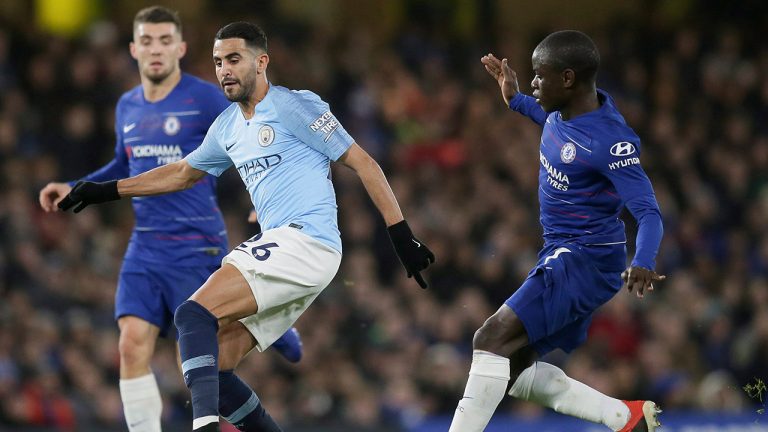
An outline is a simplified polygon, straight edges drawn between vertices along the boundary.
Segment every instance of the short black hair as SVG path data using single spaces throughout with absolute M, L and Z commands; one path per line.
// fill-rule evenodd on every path
M 576 74 L 577 81 L 595 82 L 600 62 L 600 56 L 596 45 L 591 38 L 582 32 L 573 30 L 565 30 L 552 33 L 542 40 L 536 48 L 540 53 L 543 62 L 560 71 L 571 68 Z
M 134 19 L 133 25 L 134 31 L 138 25 L 144 23 L 173 23 L 177 28 L 180 34 L 182 31 L 182 23 L 178 12 L 162 6 L 152 6 L 139 10 Z
M 257 25 L 252 23 L 239 21 L 228 24 L 221 28 L 216 34 L 215 39 L 219 40 L 237 38 L 244 39 L 246 44 L 250 48 L 259 49 L 267 53 L 267 37 L 263 30 Z

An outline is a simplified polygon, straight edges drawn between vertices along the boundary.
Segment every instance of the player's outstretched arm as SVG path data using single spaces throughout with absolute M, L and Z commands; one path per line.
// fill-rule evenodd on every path
M 58 203 L 58 207 L 65 211 L 73 207 L 75 214 L 91 204 L 96 204 L 116 200 L 127 197 L 159 195 L 191 188 L 195 183 L 207 174 L 203 171 L 191 167 L 184 159 L 176 162 L 155 168 L 136 176 L 124 179 L 105 182 L 98 182 L 80 181 L 72 189 L 67 196 Z
M 490 53 L 481 58 L 481 62 L 484 66 L 486 71 L 498 82 L 506 106 L 509 106 L 511 99 L 520 91 L 516 72 L 509 67 L 507 58 L 499 59 Z
M 131 197 L 160 195 L 187 189 L 191 188 L 195 183 L 207 175 L 206 172 L 192 167 L 184 158 L 176 162 L 161 166 L 136 176 L 124 179 L 118 181 L 118 192 L 121 197 Z
M 339 158 L 339 162 L 353 169 L 358 175 L 372 200 L 384 218 L 390 238 L 397 254 L 405 268 L 409 278 L 413 277 L 422 288 L 427 288 L 427 284 L 419 273 L 435 261 L 435 257 L 428 247 L 414 236 L 403 216 L 401 210 L 386 178 L 377 162 L 371 158 L 358 144 L 353 143 L 349 149 Z

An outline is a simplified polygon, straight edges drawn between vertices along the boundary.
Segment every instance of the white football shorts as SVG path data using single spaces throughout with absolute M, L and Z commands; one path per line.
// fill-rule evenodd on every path
M 255 338 L 257 351 L 264 351 L 289 329 L 320 293 L 332 280 L 338 270 L 342 256 L 340 252 L 303 233 L 298 229 L 285 226 L 266 231 L 244 242 L 223 258 L 222 264 L 230 264 L 237 268 L 248 282 L 258 305 L 258 312 L 240 320 Z

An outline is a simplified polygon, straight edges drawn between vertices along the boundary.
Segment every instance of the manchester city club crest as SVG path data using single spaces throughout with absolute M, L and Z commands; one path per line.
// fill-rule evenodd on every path
M 171 136 L 177 134 L 180 129 L 180 122 L 177 116 L 168 116 L 165 120 L 163 125 L 163 129 L 166 134 Z
M 258 138 L 260 146 L 265 147 L 269 146 L 274 140 L 275 135 L 274 131 L 272 127 L 268 125 L 263 125 L 259 130 L 258 134 Z
M 565 163 L 571 163 L 575 159 L 576 153 L 576 148 L 574 144 L 570 142 L 566 142 L 563 146 L 560 154 L 561 160 Z

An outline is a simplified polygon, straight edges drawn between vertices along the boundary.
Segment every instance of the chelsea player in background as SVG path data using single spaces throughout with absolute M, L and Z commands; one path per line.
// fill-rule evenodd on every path
M 578 31 L 562 31 L 548 35 L 533 51 L 533 97 L 520 93 L 516 76 L 506 62 L 490 54 L 480 59 L 487 71 L 499 83 L 505 104 L 543 127 L 540 146 L 539 196 L 544 243 L 537 263 L 521 286 L 475 334 L 473 359 L 463 398 L 459 402 L 450 428 L 450 432 L 478 432 L 484 429 L 511 383 L 509 395 L 546 406 L 558 412 L 605 425 L 614 431 L 656 431 L 658 407 L 651 401 L 624 401 L 609 397 L 569 377 L 556 366 L 534 359 L 557 348 L 570 352 L 585 341 L 593 312 L 617 293 L 623 284 L 640 297 L 653 287 L 652 282 L 665 279 L 653 270 L 663 231 L 659 208 L 650 181 L 641 167 L 639 158 L 640 140 L 626 123 L 609 95 L 595 87 L 599 58 L 598 49 L 589 37 Z M 618 215 L 625 205 L 638 222 L 635 257 L 626 271 L 625 228 Z
M 171 195 L 133 200 L 136 222 L 124 259 L 117 288 L 115 314 L 120 331 L 120 390 L 127 425 L 131 432 L 155 432 L 161 430 L 162 400 L 150 364 L 157 338 L 169 331 L 175 309 L 192 295 L 219 266 L 228 248 L 225 226 L 215 196 L 216 183 L 213 177 L 205 176 L 188 190 Z M 130 45 L 130 53 L 138 62 L 141 84 L 123 95 L 117 104 L 115 127 L 117 141 L 114 159 L 100 169 L 86 176 L 86 180 L 100 181 L 129 177 L 181 159 L 199 146 L 212 122 L 230 104 L 215 85 L 181 72 L 179 62 L 186 52 L 186 45 L 183 41 L 181 20 L 175 11 L 156 6 L 138 11 L 133 24 L 133 41 Z M 56 206 L 71 190 L 69 183 L 50 183 L 39 193 L 40 205 L 47 211 L 57 210 Z M 302 353 L 297 333 L 291 328 L 275 345 L 290 361 L 298 361 Z M 224 387 L 222 393 L 232 390 Z
M 338 161 L 355 171 L 383 218 L 394 247 L 407 272 L 425 289 L 426 284 L 420 273 L 434 260 L 434 256 L 425 245 L 414 237 L 380 167 L 348 134 L 324 102 L 311 91 L 293 91 L 270 83 L 266 76 L 269 60 L 266 35 L 257 25 L 237 21 L 224 27 L 216 33 L 213 52 L 216 74 L 227 98 L 233 102 L 213 123 L 200 147 L 181 160 L 130 178 L 111 182 L 80 182 L 59 205 L 64 210 L 75 206 L 75 212 L 88 205 L 128 197 L 158 195 L 190 188 L 208 174 L 219 175 L 232 166 L 236 168 L 250 195 L 264 231 L 239 245 L 224 258 L 222 265 L 190 299 L 179 306 L 174 319 L 178 329 L 184 379 L 191 392 L 194 431 L 219 431 L 219 413 L 241 430 L 272 432 L 280 430 L 265 413 L 255 394 L 249 389 L 219 398 L 218 383 L 240 381 L 231 371 L 252 348 L 262 351 L 271 345 L 308 307 L 333 278 L 341 262 L 341 245 L 334 188 L 330 178 L 330 161 Z

